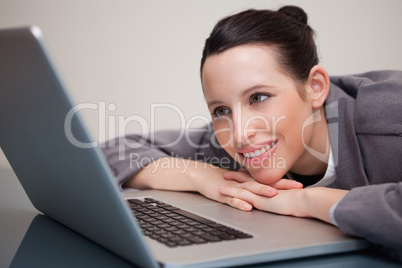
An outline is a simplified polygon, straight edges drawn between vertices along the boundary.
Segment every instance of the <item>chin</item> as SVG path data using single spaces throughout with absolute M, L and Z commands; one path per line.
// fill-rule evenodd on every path
M 284 177 L 287 172 L 287 170 L 283 169 L 256 169 L 252 170 L 248 170 L 248 171 L 253 178 L 259 183 L 269 185 L 274 183 L 278 181 Z

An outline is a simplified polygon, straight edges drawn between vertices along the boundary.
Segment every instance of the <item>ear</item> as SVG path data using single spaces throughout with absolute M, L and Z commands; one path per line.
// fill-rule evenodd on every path
M 310 97 L 311 103 L 313 108 L 317 109 L 322 107 L 327 97 L 329 92 L 330 86 L 329 76 L 327 72 L 322 66 L 316 65 L 311 69 L 308 80 L 307 85 L 310 88 L 309 93 L 310 91 Z

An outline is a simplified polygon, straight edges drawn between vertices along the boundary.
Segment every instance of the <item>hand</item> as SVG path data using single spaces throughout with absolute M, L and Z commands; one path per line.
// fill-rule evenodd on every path
M 226 202 L 232 206 L 244 210 L 249 211 L 253 207 L 264 210 L 265 209 L 259 206 L 261 197 L 266 198 L 271 198 L 277 196 L 279 190 L 302 189 L 303 185 L 296 181 L 283 178 L 272 184 L 268 185 L 264 185 L 257 182 L 253 179 L 246 169 L 241 169 L 238 171 L 230 171 L 223 173 L 224 179 L 240 183 L 234 186 L 228 185 L 221 185 L 219 188 L 220 193 L 226 196 Z M 235 194 L 228 194 L 228 189 L 232 189 Z M 266 209 L 268 211 L 274 212 L 274 211 Z
M 285 215 L 289 215 L 302 217 L 307 216 L 298 211 L 298 205 L 302 199 L 300 196 L 305 189 L 300 189 L 278 190 L 278 194 L 275 196 L 270 198 L 254 192 L 248 189 L 242 189 L 234 187 L 226 186 L 221 186 L 219 190 L 221 194 L 247 202 L 257 209 L 274 213 Z
M 254 207 L 250 202 L 243 199 L 222 194 L 217 189 L 221 186 L 234 188 L 270 198 L 275 196 L 279 193 L 277 189 L 284 189 L 303 188 L 302 184 L 292 180 L 283 179 L 271 185 L 266 185 L 256 182 L 246 170 L 242 169 L 238 171 L 226 171 L 222 169 L 216 168 L 211 174 L 203 174 L 204 178 L 197 188 L 199 192 L 207 197 L 229 205 L 242 210 L 249 211 Z M 212 171 L 209 169 L 204 169 L 203 173 Z M 209 180 L 205 181 L 207 177 Z
M 276 196 L 278 192 L 275 188 L 257 182 L 244 170 L 229 172 L 226 170 L 216 167 L 207 166 L 202 169 L 198 169 L 197 172 L 191 173 L 191 176 L 196 183 L 196 188 L 199 193 L 209 198 L 229 205 L 236 208 L 247 211 L 251 210 L 253 206 L 249 203 L 239 198 L 224 195 L 219 192 L 219 187 L 222 186 L 240 189 L 248 189 L 248 190 L 263 196 L 270 197 Z
M 225 186 L 221 186 L 219 190 L 221 194 L 247 202 L 257 209 L 279 214 L 301 217 L 313 217 L 327 222 L 332 224 L 329 215 L 330 208 L 344 196 L 349 191 L 322 187 L 316 187 L 301 189 L 279 190 L 277 196 L 270 198 L 256 194 L 248 190 Z

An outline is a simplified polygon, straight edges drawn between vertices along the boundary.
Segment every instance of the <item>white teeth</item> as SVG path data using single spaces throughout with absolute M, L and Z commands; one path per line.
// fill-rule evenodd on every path
M 268 144 L 264 147 L 260 149 L 258 149 L 253 152 L 243 153 L 244 157 L 248 158 L 252 158 L 257 157 L 263 154 L 271 149 L 276 143 L 276 141 L 275 141 L 271 143 L 271 145 Z

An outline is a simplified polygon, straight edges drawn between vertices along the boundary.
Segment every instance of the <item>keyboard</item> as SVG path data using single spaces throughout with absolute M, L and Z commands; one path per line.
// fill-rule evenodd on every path
M 141 229 L 144 235 L 149 237 L 162 243 L 169 247 L 187 246 L 196 244 L 211 243 L 230 240 L 252 238 L 251 235 L 205 218 L 163 202 L 157 200 L 152 198 L 145 198 L 144 200 L 138 199 L 127 199 L 129 205 L 138 222 Z

